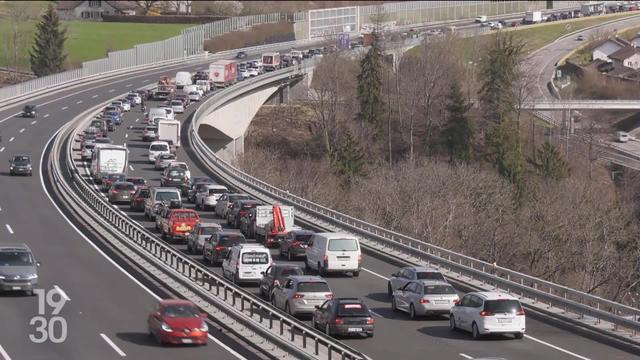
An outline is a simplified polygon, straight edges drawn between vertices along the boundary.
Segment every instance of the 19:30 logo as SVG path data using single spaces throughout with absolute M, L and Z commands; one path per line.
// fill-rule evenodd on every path
M 65 341 L 67 337 L 67 322 L 63 317 L 58 315 L 67 301 L 57 289 L 51 289 L 45 293 L 45 289 L 34 289 L 34 293 L 38 296 L 38 315 L 32 318 L 29 324 L 35 327 L 35 334 L 29 334 L 30 340 L 35 343 L 43 343 L 49 341 L 53 343 L 61 343 Z M 52 308 L 51 313 L 49 318 L 47 318 L 46 305 Z

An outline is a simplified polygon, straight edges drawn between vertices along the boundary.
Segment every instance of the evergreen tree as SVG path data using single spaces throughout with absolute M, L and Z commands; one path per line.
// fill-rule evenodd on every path
M 358 114 L 358 118 L 361 122 L 363 127 L 373 126 L 378 136 L 382 133 L 383 118 L 385 106 L 382 95 L 382 75 L 383 69 L 382 58 L 382 54 L 377 33 L 375 31 L 372 33 L 373 39 L 372 45 L 367 53 L 360 63 L 360 72 L 357 77 L 358 85 L 357 90 L 357 94 L 360 105 L 360 110 Z
M 526 185 L 524 180 L 525 166 L 524 160 L 520 148 L 520 140 L 518 131 L 510 119 L 505 119 L 503 122 L 492 127 L 487 134 L 487 147 L 489 159 L 496 167 L 500 175 L 504 176 L 515 186 L 518 199 L 522 199 L 526 189 Z
M 537 165 L 539 172 L 544 178 L 558 181 L 568 177 L 569 175 L 569 166 L 556 147 L 547 141 L 546 140 L 541 149 L 538 149 L 538 161 Z
M 66 29 L 61 29 L 59 18 L 54 3 L 49 3 L 47 10 L 42 16 L 41 21 L 36 26 L 37 31 L 35 38 L 34 45 L 30 53 L 31 70 L 39 77 L 63 71 L 63 65 L 66 59 L 66 55 L 64 52 L 64 45 L 66 38 Z
M 365 158 L 365 152 L 354 137 L 347 131 L 342 142 L 336 147 L 332 157 L 332 165 L 336 174 L 342 176 L 345 181 L 345 183 L 348 187 L 358 176 L 363 176 L 366 163 Z
M 454 81 L 451 87 L 451 91 L 448 97 L 448 103 L 446 108 L 449 115 L 448 124 L 445 132 L 446 142 L 451 163 L 463 162 L 467 163 L 471 160 L 472 152 L 473 130 L 471 122 L 467 115 L 467 113 L 471 106 L 465 99 L 460 87 L 458 81 Z

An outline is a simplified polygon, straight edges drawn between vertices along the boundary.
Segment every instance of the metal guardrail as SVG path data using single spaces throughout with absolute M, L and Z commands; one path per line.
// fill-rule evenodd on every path
M 297 196 L 266 183 L 238 169 L 215 155 L 198 135 L 196 130 L 202 115 L 209 113 L 222 103 L 219 97 L 215 95 L 204 103 L 194 113 L 189 133 L 189 140 L 195 153 L 206 166 L 217 175 L 233 186 L 264 200 L 268 199 L 296 207 L 300 218 L 305 218 L 312 223 L 326 223 L 327 228 L 351 232 L 361 237 L 366 242 L 384 249 L 393 250 L 428 263 L 434 263 L 461 275 L 472 281 L 494 286 L 501 290 L 518 294 L 530 305 L 541 309 L 544 307 L 560 309 L 565 318 L 570 319 L 569 313 L 576 314 L 581 323 L 594 327 L 603 326 L 603 322 L 610 323 L 613 330 L 629 329 L 634 337 L 640 329 L 640 310 L 638 309 L 505 268 L 439 247 L 422 240 L 415 239 L 336 211 Z M 230 89 L 218 96 L 230 97 L 235 94 L 229 94 L 243 89 L 239 87 Z M 258 79 L 266 82 L 271 80 L 266 78 Z M 621 337 L 625 335 L 609 333 Z M 637 344 L 637 339 L 631 339 Z
M 207 269 L 167 244 L 108 202 L 104 196 L 91 186 L 78 170 L 75 164 L 72 151 L 75 135 L 79 129 L 78 124 L 69 123 L 70 128 L 75 126 L 75 131 L 70 134 L 65 157 L 70 169 L 71 184 L 68 184 L 56 160 L 54 159 L 51 173 L 57 185 L 63 187 L 66 195 L 74 199 L 75 204 L 89 217 L 97 216 L 107 221 L 120 233 L 121 241 L 135 246 L 148 256 L 170 268 L 196 287 L 207 292 L 208 297 L 224 304 L 227 309 L 231 309 L 244 317 L 252 326 L 289 345 L 298 348 L 310 358 L 330 359 L 337 355 L 342 359 L 363 360 L 366 356 L 354 349 L 332 338 L 274 307 L 270 304 Z M 57 149 L 54 154 L 65 150 Z

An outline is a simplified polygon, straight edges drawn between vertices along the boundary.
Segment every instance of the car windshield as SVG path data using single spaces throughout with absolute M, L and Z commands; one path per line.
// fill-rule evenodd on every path
M 329 241 L 328 250 L 333 251 L 358 251 L 358 244 L 356 239 L 330 239 Z
M 436 272 L 433 271 L 429 272 L 417 272 L 417 279 L 420 280 L 445 280 L 444 276 L 439 272 Z
M 190 92 L 189 95 L 199 95 L 199 93 L 197 92 Z
M 182 102 L 178 100 L 174 101 L 172 101 L 171 104 L 173 106 L 182 106 Z
M 313 292 L 331 292 L 331 291 L 327 283 L 323 282 L 302 282 L 298 284 L 298 288 L 297 291 L 300 292 L 304 293 Z
M 156 195 L 156 201 L 166 201 L 168 202 L 172 200 L 180 200 L 179 193 L 175 191 L 164 191 L 162 192 L 157 192 Z
M 207 227 L 201 226 L 199 231 L 199 235 L 213 235 L 219 228 L 215 226 L 205 226 Z
M 0 266 L 29 266 L 33 265 L 33 259 L 30 253 L 25 251 L 0 251 Z
M 24 111 L 31 111 L 35 110 L 35 105 L 26 105 L 24 109 L 26 110 Z
M 95 144 L 85 144 L 84 148 L 86 149 L 84 150 L 91 150 L 95 148 Z
M 145 184 L 145 179 L 143 178 L 129 178 L 125 181 L 133 183 L 135 185 L 141 185 Z
M 424 288 L 424 294 L 427 295 L 443 295 L 456 294 L 456 293 L 455 289 L 451 286 L 447 285 L 425 285 Z
M 344 304 L 339 304 L 338 309 L 338 315 L 347 317 L 352 316 L 369 316 L 369 311 L 365 304 L 359 303 L 342 303 Z
M 188 212 L 180 211 L 181 212 L 176 212 L 173 214 L 172 215 L 173 218 L 182 219 L 197 219 L 198 217 L 197 213 L 189 211 Z
M 485 301 L 484 306 L 484 310 L 493 313 L 514 313 L 519 311 L 522 309 L 519 301 L 510 299 L 500 299 L 498 300 L 489 300 Z
M 185 171 L 188 170 L 187 165 L 185 164 L 175 164 L 175 163 L 170 166 L 173 168 L 177 168 L 185 170 Z
M 246 252 L 242 254 L 242 258 L 241 260 L 243 264 L 260 264 L 264 265 L 269 263 L 269 254 L 266 252 L 262 252 L 253 251 L 249 252 Z
M 111 139 L 109 138 L 96 138 L 95 141 L 95 143 L 111 143 Z
M 218 243 L 219 245 L 224 246 L 230 247 L 238 244 L 242 244 L 246 243 L 246 239 L 242 236 L 232 236 L 224 235 L 226 236 L 221 236 Z
M 169 150 L 167 145 L 165 144 L 155 144 L 150 146 L 150 151 L 167 151 Z
M 125 176 L 122 174 L 109 174 L 107 178 L 109 180 L 115 181 L 120 180 L 124 180 Z
M 145 128 L 145 131 L 150 132 L 156 132 L 154 131 L 158 128 L 156 127 L 149 126 Z
M 26 156 L 15 156 L 13 160 L 14 164 L 19 165 L 25 165 L 30 163 L 30 157 Z
M 164 308 L 163 312 L 165 316 L 173 318 L 195 318 L 200 317 L 198 310 L 194 306 L 184 305 L 171 305 L 173 306 L 168 306 Z

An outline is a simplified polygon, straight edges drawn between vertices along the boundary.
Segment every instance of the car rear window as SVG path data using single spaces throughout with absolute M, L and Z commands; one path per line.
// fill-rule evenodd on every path
M 329 241 L 328 250 L 333 251 L 358 251 L 358 243 L 356 239 L 330 239 Z
M 514 313 L 519 311 L 522 309 L 519 300 L 501 299 L 499 300 L 489 300 L 485 301 L 484 310 L 493 313 Z
M 456 294 L 456 293 L 455 289 L 451 286 L 445 285 L 428 285 L 424 286 L 424 294 L 427 295 L 443 295 Z
M 83 147 L 86 149 L 89 149 L 90 150 L 95 148 L 95 144 L 87 144 Z
M 311 238 L 312 236 L 312 234 L 304 235 L 298 234 L 294 236 L 295 241 L 299 241 L 300 243 L 307 244 Z
M 113 187 L 118 190 L 134 190 L 135 188 L 136 187 L 132 184 L 117 184 Z
M 251 209 L 256 207 L 258 205 L 255 203 L 243 203 L 242 205 L 242 209 L 246 210 L 247 209 Z
M 175 155 L 171 154 L 162 154 L 158 157 L 162 160 L 173 159 L 175 159 Z
M 209 195 L 220 194 L 224 193 L 227 191 L 224 189 L 209 189 Z
M 145 184 L 145 179 L 141 178 L 130 178 L 126 180 L 136 185 L 140 185 Z
M 164 144 L 154 144 L 156 145 L 151 145 L 150 148 L 151 151 L 168 151 L 168 146 Z
M 339 304 L 338 309 L 338 315 L 347 317 L 352 316 L 369 316 L 369 311 L 365 304 L 359 303 L 342 303 L 344 304 Z
M 178 192 L 176 191 L 162 191 L 156 193 L 156 201 L 164 201 L 179 200 L 180 196 Z
M 241 258 L 241 262 L 244 264 L 249 264 L 264 265 L 269 263 L 269 257 L 268 253 L 260 251 L 261 252 L 255 251 L 256 252 L 252 251 L 253 252 L 246 252 L 242 254 Z
M 242 236 L 221 236 L 219 240 L 219 245 L 224 246 L 230 247 L 238 244 L 242 244 L 246 243 L 246 239 Z
M 209 226 L 207 227 L 200 227 L 199 234 L 200 235 L 213 235 L 216 231 L 220 229 L 221 228 L 213 226 Z
M 173 218 L 182 219 L 197 219 L 198 217 L 199 216 L 195 213 L 191 212 L 177 212 L 173 214 L 172 215 Z
M 144 198 L 148 198 L 150 195 L 150 190 L 146 189 L 144 190 L 142 190 L 139 192 L 139 196 Z
M 444 276 L 441 273 L 432 271 L 430 272 L 417 272 L 417 279 L 420 280 L 445 280 Z
M 277 276 L 286 277 L 286 276 L 297 275 L 304 275 L 304 274 L 301 268 L 295 267 L 284 267 L 277 270 Z
M 300 292 L 331 292 L 331 291 L 327 283 L 323 282 L 300 282 L 302 283 L 298 283 L 298 287 L 297 291 Z
M 249 198 L 249 196 L 241 195 L 232 195 L 234 196 L 229 196 L 229 201 L 231 202 L 241 200 L 248 200 Z

